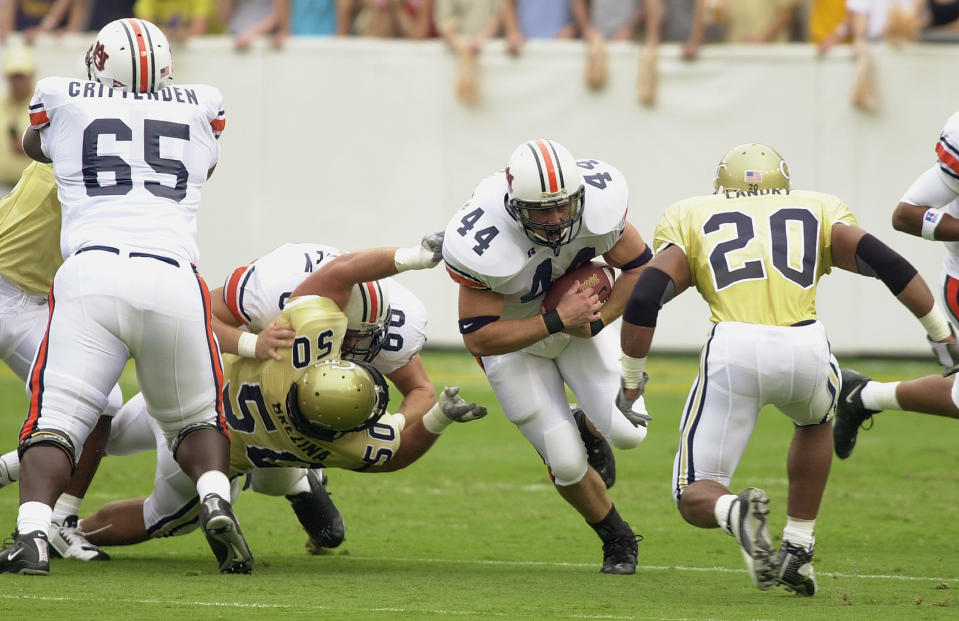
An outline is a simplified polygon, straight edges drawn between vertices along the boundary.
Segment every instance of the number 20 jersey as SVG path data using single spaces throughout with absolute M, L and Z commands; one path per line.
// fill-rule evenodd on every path
M 171 85 L 155 93 L 133 94 L 89 81 L 52 77 L 39 80 L 30 107 L 31 128 L 40 130 L 42 151 L 53 161 L 62 209 L 61 251 L 65 258 L 83 246 L 94 244 L 122 245 L 197 262 L 196 213 L 200 200 L 200 189 L 219 156 L 217 139 L 225 124 L 221 91 L 208 85 Z
M 831 230 L 835 223 L 856 224 L 856 220 L 845 204 L 835 196 L 807 191 L 784 191 L 760 195 L 729 191 L 730 193 L 696 197 L 678 202 L 669 207 L 660 219 L 655 233 L 654 246 L 657 253 L 672 243 L 683 249 L 689 262 L 691 282 L 709 305 L 713 322 L 729 321 L 778 326 L 785 326 L 816 319 L 816 286 L 820 277 L 832 269 Z
M 622 235 L 626 222 L 628 190 L 625 178 L 615 167 L 597 160 L 579 160 L 577 164 L 584 181 L 585 193 L 581 228 L 578 235 L 568 244 L 561 246 L 557 257 L 549 247 L 536 244 L 527 237 L 521 224 L 506 211 L 509 190 L 504 172 L 500 171 L 482 181 L 466 204 L 460 208 L 446 228 L 443 247 L 443 254 L 449 275 L 456 283 L 480 290 L 489 290 L 505 295 L 505 304 L 502 319 L 526 318 L 540 313 L 542 296 L 552 283 L 569 270 L 609 251 Z

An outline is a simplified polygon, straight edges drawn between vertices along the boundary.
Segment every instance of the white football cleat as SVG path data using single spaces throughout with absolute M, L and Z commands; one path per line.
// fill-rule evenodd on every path
M 56 555 L 66 559 L 73 558 L 84 561 L 102 561 L 109 560 L 110 556 L 98 547 L 87 540 L 84 533 L 78 526 L 78 517 L 74 515 L 66 518 L 62 524 L 53 523 L 51 531 L 50 544 Z

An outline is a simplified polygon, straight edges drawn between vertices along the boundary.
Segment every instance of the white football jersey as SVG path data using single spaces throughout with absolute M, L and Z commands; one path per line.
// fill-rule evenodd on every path
M 523 318 L 539 314 L 544 293 L 556 280 L 567 272 L 609 251 L 622 235 L 627 215 L 628 191 L 625 177 L 613 166 L 597 160 L 579 160 L 577 164 L 583 177 L 585 193 L 581 228 L 578 235 L 568 244 L 561 246 L 557 257 L 548 246 L 537 245 L 527 237 L 521 224 L 508 213 L 505 206 L 508 187 L 504 172 L 500 171 L 482 181 L 466 204 L 459 209 L 446 228 L 443 247 L 443 255 L 450 277 L 459 284 L 473 288 L 492 291 L 505 295 L 504 319 Z
M 120 245 L 163 255 L 172 255 L 194 263 L 199 259 L 196 238 L 196 213 L 200 200 L 200 189 L 219 156 L 218 136 L 225 124 L 221 91 L 208 85 L 172 85 L 154 93 L 134 94 L 84 80 L 52 77 L 39 80 L 30 107 L 31 127 L 40 131 L 42 151 L 53 161 L 62 211 L 61 250 L 65 258 L 87 244 Z
M 224 300 L 234 317 L 253 333 L 258 333 L 279 316 L 294 289 L 327 260 L 340 255 L 342 251 L 334 247 L 311 243 L 290 243 L 279 247 L 248 265 L 236 268 L 226 280 L 223 290 Z M 427 311 L 424 305 L 414 294 L 391 278 L 389 282 L 391 316 L 387 335 L 382 349 L 371 362 L 384 375 L 391 373 L 404 365 L 423 348 L 426 340 Z

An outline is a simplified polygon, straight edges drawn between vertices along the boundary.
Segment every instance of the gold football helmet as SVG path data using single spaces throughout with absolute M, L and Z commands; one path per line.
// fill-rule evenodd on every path
M 324 440 L 329 440 L 344 432 L 357 431 L 370 427 L 385 413 L 388 400 L 388 387 L 382 374 L 370 364 L 357 360 L 326 360 L 308 368 L 292 386 L 287 397 L 287 409 L 294 427 L 303 434 Z
M 788 166 L 780 154 L 774 149 L 766 145 L 757 143 L 750 143 L 737 146 L 725 154 L 717 167 L 714 185 L 714 194 L 729 190 L 738 190 L 744 192 L 775 189 L 790 189 L 790 180 Z

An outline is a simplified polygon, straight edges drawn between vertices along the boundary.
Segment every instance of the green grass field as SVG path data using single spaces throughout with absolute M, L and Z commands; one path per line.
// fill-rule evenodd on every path
M 305 536 L 285 500 L 247 494 L 235 506 L 257 562 L 251 576 L 218 575 L 212 555 L 200 533 L 109 550 L 114 559 L 103 564 L 54 559 L 50 577 L 0 576 L 0 619 L 351 619 L 885 619 L 959 619 L 959 450 L 959 421 L 908 413 L 881 413 L 848 461 L 835 460 L 817 527 L 816 571 L 821 591 L 812 599 L 800 599 L 778 588 L 765 593 L 752 588 L 735 541 L 716 530 L 700 530 L 683 523 L 671 500 L 670 479 L 680 413 L 696 365 L 693 356 L 659 356 L 649 362 L 648 406 L 655 418 L 646 442 L 631 452 L 618 452 L 618 481 L 610 493 L 621 513 L 644 537 L 635 576 L 601 575 L 600 540 L 556 494 L 537 455 L 503 415 L 478 367 L 465 352 L 427 352 L 424 360 L 437 386 L 460 385 L 465 396 L 491 406 L 485 420 L 451 427 L 428 455 L 406 471 L 372 476 L 331 470 L 329 488 L 347 523 L 347 540 L 334 554 L 312 558 L 304 552 Z M 777 539 L 785 520 L 785 459 L 792 425 L 776 411 L 765 410 L 732 484 L 737 489 L 751 485 L 764 488 L 772 499 L 772 529 Z M 84 503 L 86 513 L 109 500 L 151 492 L 154 454 L 106 459 Z M 27 400 L 18 380 L 6 370 L 0 377 L 1 434 L 12 449 Z M 918 376 L 939 370 L 931 361 L 839 360 L 879 379 Z M 18 502 L 15 486 L 0 491 L 0 530 L 13 531 Z M 135 389 L 126 375 L 124 387 L 128 397 Z

